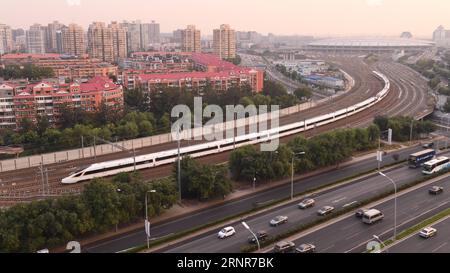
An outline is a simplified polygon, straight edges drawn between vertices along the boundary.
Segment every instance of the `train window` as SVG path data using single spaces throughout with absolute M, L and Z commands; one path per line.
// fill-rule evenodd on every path
M 76 178 L 81 177 L 83 173 L 84 172 L 81 172 L 77 174 L 73 177 Z

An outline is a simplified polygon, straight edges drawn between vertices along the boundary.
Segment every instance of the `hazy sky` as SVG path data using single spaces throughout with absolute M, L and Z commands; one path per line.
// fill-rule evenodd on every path
M 76 22 L 86 27 L 91 21 L 131 20 L 138 19 L 145 21 L 155 20 L 160 23 L 162 32 L 170 32 L 175 29 L 183 27 L 188 24 L 194 24 L 202 30 L 202 35 L 210 35 L 213 29 L 224 23 L 228 23 L 237 30 L 255 30 L 262 33 L 290 34 L 337 35 L 398 35 L 403 31 L 411 31 L 415 36 L 430 37 L 433 30 L 441 24 L 450 28 L 450 0 L 445 0 L 0 0 L 0 7 L 2 11 L 0 21 L 15 27 L 26 27 L 35 22 L 46 24 L 54 19 L 66 23 Z

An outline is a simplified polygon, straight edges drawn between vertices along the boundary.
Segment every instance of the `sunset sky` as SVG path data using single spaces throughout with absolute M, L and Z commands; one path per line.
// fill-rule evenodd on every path
M 210 35 L 213 29 L 223 23 L 227 23 L 237 30 L 253 30 L 266 34 L 270 32 L 277 34 L 304 34 L 321 36 L 336 35 L 350 36 L 367 34 L 381 36 L 398 35 L 403 31 L 410 31 L 416 36 L 427 38 L 431 36 L 434 29 L 441 24 L 450 28 L 450 0 L 444 0 L 116 0 L 115 0 L 1 0 L 0 6 L 3 11 L 0 22 L 16 27 L 26 27 L 36 22 L 46 24 L 55 19 L 67 24 L 73 22 L 78 23 L 86 27 L 93 21 L 130 20 L 139 19 L 146 22 L 154 20 L 160 23 L 162 32 L 170 32 L 175 29 L 184 27 L 188 24 L 194 24 L 202 30 L 202 35 Z

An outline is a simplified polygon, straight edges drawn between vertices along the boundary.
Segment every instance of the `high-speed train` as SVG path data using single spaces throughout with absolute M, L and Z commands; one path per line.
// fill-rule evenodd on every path
M 197 158 L 232 150 L 243 146 L 269 142 L 273 140 L 313 129 L 320 126 L 340 120 L 360 112 L 374 105 L 388 95 L 390 88 L 390 83 L 386 76 L 375 71 L 373 73 L 385 82 L 385 87 L 375 96 L 350 107 L 334 112 L 300 122 L 287 125 L 260 132 L 212 142 L 185 147 L 180 149 L 180 156 L 189 156 Z M 140 156 L 94 164 L 74 172 L 61 180 L 63 184 L 72 184 L 99 178 L 112 176 L 120 173 L 146 169 L 169 164 L 176 162 L 178 158 L 178 149 L 175 149 L 166 151 Z

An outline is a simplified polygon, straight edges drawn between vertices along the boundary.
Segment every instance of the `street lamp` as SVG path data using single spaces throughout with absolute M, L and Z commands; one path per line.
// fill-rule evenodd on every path
M 261 249 L 259 240 L 255 233 L 252 231 L 246 222 L 242 222 L 242 224 L 245 228 L 246 229 L 249 231 L 256 240 L 258 247 L 258 252 Z
M 386 251 L 386 252 L 388 251 L 386 246 L 382 240 L 381 240 L 379 236 L 375 235 L 373 235 L 373 238 L 379 242 Z
M 150 247 L 149 245 L 150 235 L 150 223 L 148 217 L 148 193 L 156 193 L 156 190 L 149 190 L 151 191 L 147 191 L 145 195 L 145 229 L 147 240 L 147 249 L 151 248 Z
M 291 200 L 295 199 L 294 198 L 294 160 L 296 156 L 300 155 L 304 155 L 306 154 L 305 152 L 301 152 L 297 153 L 292 152 L 292 156 L 291 169 L 292 170 L 291 177 Z
M 396 241 L 397 235 L 397 186 L 393 179 L 392 179 L 382 172 L 379 172 L 380 175 L 386 178 L 394 185 L 395 192 L 394 203 L 395 201 L 394 210 L 394 241 Z

